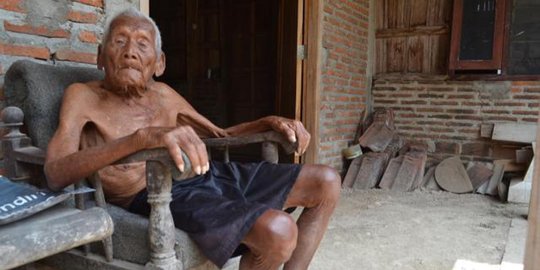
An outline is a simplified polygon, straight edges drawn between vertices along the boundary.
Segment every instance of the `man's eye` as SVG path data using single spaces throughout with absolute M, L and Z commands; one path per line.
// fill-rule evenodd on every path
M 125 40 L 123 39 L 116 39 L 115 42 L 115 44 L 120 45 L 124 45 L 125 44 Z
M 139 47 L 143 49 L 146 49 L 148 47 L 148 43 L 146 42 L 138 42 Z

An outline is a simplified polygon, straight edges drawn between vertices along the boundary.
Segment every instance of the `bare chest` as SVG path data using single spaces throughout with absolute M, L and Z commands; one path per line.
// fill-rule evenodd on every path
M 142 128 L 151 127 L 166 127 L 175 126 L 176 122 L 176 114 L 172 108 L 168 108 L 162 104 L 158 103 L 154 104 L 119 104 L 105 103 L 100 109 L 90 113 L 90 121 L 84 129 L 82 133 L 99 135 L 103 140 L 108 141 L 127 136 Z

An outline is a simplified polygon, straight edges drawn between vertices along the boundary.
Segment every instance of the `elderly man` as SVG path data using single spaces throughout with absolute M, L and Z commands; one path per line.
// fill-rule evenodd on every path
M 58 190 L 97 171 L 109 202 L 119 205 L 133 212 L 148 215 L 150 210 L 146 200 L 144 162 L 126 165 L 111 165 L 116 161 L 139 150 L 166 147 L 179 169 L 183 170 L 182 150 L 190 158 L 196 176 L 173 184 L 171 208 L 175 226 L 187 232 L 207 257 L 220 267 L 234 254 L 242 254 L 240 269 L 275 269 L 285 262 L 284 269 L 307 269 L 324 233 L 339 196 L 340 178 L 334 169 L 321 165 L 276 165 L 267 163 L 247 164 L 209 162 L 205 146 L 199 137 L 221 137 L 247 134 L 273 129 L 298 142 L 297 154 L 303 154 L 311 138 L 300 122 L 276 116 L 271 116 L 223 129 L 216 126 L 197 112 L 176 92 L 167 85 L 153 80 L 153 76 L 160 76 L 165 68 L 165 56 L 161 51 L 161 37 L 153 20 L 131 8 L 112 19 L 98 52 L 98 68 L 105 70 L 105 80 L 72 85 L 66 89 L 60 114 L 59 126 L 48 146 L 45 169 L 50 188 Z M 305 207 L 296 223 L 283 209 L 295 206 Z

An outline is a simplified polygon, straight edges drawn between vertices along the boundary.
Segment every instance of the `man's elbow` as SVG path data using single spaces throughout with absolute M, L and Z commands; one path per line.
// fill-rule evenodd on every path
M 50 165 L 49 167 L 47 163 L 44 168 L 45 175 L 48 188 L 53 191 L 58 191 L 62 190 L 65 186 L 66 185 L 62 185 L 60 181 L 58 181 L 59 177 L 55 175 L 55 174 L 51 172 Z

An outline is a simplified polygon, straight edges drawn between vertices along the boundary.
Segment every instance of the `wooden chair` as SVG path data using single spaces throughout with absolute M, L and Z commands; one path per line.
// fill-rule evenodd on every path
M 114 232 L 111 239 L 105 240 L 104 249 L 105 256 L 98 256 L 96 252 L 99 248 L 95 246 L 85 248 L 84 252 L 75 250 L 50 257 L 46 261 L 57 266 L 69 265 L 68 269 L 140 269 L 144 267 L 148 269 L 190 269 L 204 265 L 210 265 L 194 244 L 184 232 L 174 228 L 172 217 L 168 206 L 171 199 L 171 174 L 177 174 L 174 178 L 185 177 L 189 171 L 189 160 L 185 157 L 186 167 L 184 175 L 179 174 L 165 149 L 155 149 L 138 152 L 117 162 L 122 163 L 138 161 L 146 161 L 147 173 L 147 186 L 151 211 L 149 219 L 128 212 L 123 209 L 105 202 L 99 179 L 93 176 L 89 179 L 96 191 L 95 204 L 107 210 L 114 223 Z M 60 67 L 35 63 L 27 60 L 14 62 L 6 74 L 5 81 L 5 95 L 7 105 L 21 108 L 24 113 L 25 123 L 29 138 L 22 134 L 18 141 L 12 141 L 7 137 L 3 138 L 11 145 L 4 149 L 5 155 L 4 160 L 8 176 L 17 179 L 43 179 L 41 167 L 46 147 L 58 124 L 58 114 L 64 88 L 73 83 L 101 79 L 104 75 L 96 69 L 71 67 Z M 227 161 L 229 148 L 254 143 L 262 143 L 262 159 L 274 163 L 278 162 L 278 143 L 289 155 L 296 148 L 277 132 L 267 132 L 243 137 L 211 139 L 204 140 L 207 147 L 223 149 Z M 4 111 L 8 122 L 17 125 L 9 112 L 18 110 L 9 106 Z M 85 199 L 76 198 L 77 208 L 85 209 Z M 34 145 L 30 146 L 30 137 Z

